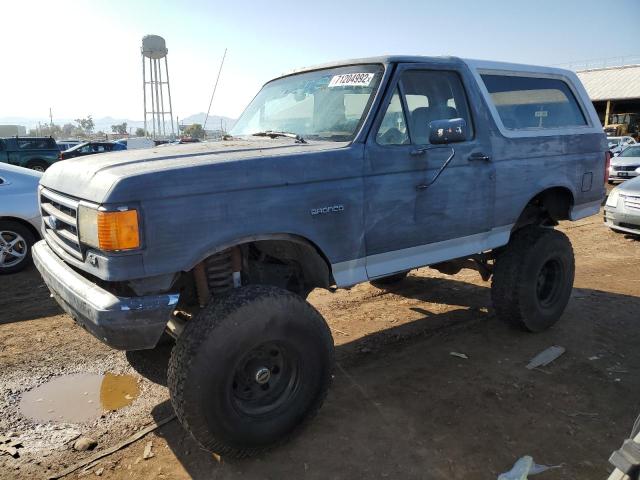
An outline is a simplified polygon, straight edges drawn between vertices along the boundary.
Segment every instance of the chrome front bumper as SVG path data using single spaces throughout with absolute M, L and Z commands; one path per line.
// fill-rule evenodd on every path
M 76 321 L 96 337 L 113 348 L 124 350 L 135 350 L 155 348 L 179 299 L 179 294 L 166 294 L 137 297 L 119 297 L 104 289 L 71 268 L 58 257 L 45 241 L 40 241 L 33 246 L 32 253 L 34 263 L 57 302 Z

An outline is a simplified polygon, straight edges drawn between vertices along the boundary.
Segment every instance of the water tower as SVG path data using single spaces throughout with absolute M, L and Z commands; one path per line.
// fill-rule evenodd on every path
M 150 132 L 153 138 L 162 137 L 166 138 L 168 134 L 165 115 L 168 115 L 171 123 L 171 136 L 175 137 L 169 80 L 166 41 L 158 35 L 148 35 L 143 37 L 141 50 L 143 71 L 144 113 L 144 126 L 145 132 Z M 148 114 L 151 114 L 151 127 L 148 128 Z M 168 110 L 165 110 L 165 97 L 168 101 Z M 147 110 L 150 105 L 151 109 Z

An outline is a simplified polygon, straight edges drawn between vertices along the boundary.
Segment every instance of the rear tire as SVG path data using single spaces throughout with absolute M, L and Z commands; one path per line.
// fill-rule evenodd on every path
M 285 290 L 269 286 L 247 286 L 236 290 L 210 304 L 197 316 L 188 322 L 173 350 L 169 365 L 168 382 L 173 406 L 182 425 L 204 448 L 222 455 L 244 457 L 256 454 L 284 442 L 303 424 L 314 416 L 322 405 L 331 382 L 334 359 L 333 341 L 329 328 L 320 314 L 302 298 Z
M 521 229 L 514 234 L 505 250 L 496 259 L 491 290 L 492 299 L 496 314 L 503 321 L 532 332 L 540 332 L 550 327 L 558 321 L 568 303 L 572 290 L 575 272 L 575 265 L 573 252 L 569 239 L 561 232 L 552 229 L 535 226 L 529 226 Z
M 406 278 L 409 272 L 406 271 L 369 281 L 371 284 L 379 288 L 382 288 L 400 283 Z
M 22 270 L 32 263 L 31 251 L 32 247 L 36 240 L 35 236 L 29 228 L 19 222 L 5 220 L 0 222 L 0 274 L 11 274 Z
M 46 162 L 39 160 L 32 160 L 34 161 L 30 161 L 26 164 L 26 168 L 41 172 L 45 172 L 50 165 Z

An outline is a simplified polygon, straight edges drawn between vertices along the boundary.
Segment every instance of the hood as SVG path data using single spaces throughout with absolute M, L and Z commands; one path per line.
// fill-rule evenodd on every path
M 618 156 L 616 157 L 612 157 L 611 160 L 611 165 L 614 166 L 627 166 L 640 165 L 640 156 L 636 157 L 622 157 Z
M 308 173 L 303 169 L 292 169 L 288 159 L 294 156 L 344 148 L 347 143 L 313 141 L 305 144 L 294 143 L 293 139 L 265 139 L 261 138 L 214 142 L 207 142 L 157 147 L 139 150 L 126 150 L 102 154 L 90 155 L 56 162 L 44 174 L 40 183 L 50 189 L 78 198 L 101 204 L 126 202 L 247 188 L 257 188 L 309 180 Z
M 627 180 L 616 187 L 617 191 L 622 194 L 632 195 L 636 195 L 640 196 L 640 177 L 636 177 L 632 179 Z

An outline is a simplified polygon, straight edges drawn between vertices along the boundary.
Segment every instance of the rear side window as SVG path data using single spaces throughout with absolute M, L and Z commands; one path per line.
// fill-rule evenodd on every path
M 552 129 L 587 125 L 586 119 L 575 97 L 569 87 L 564 81 L 557 79 L 502 75 L 492 75 L 486 74 L 481 76 L 495 106 L 503 124 L 508 129 L 516 130 L 531 129 Z

